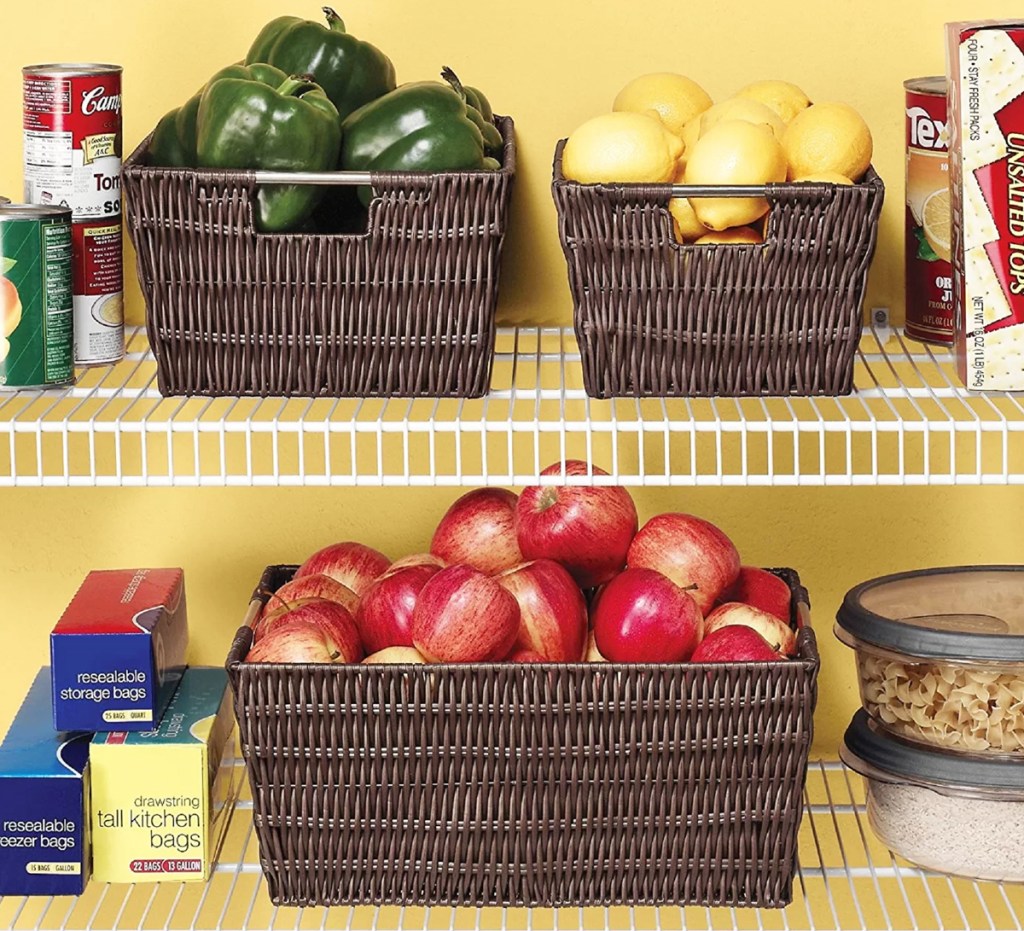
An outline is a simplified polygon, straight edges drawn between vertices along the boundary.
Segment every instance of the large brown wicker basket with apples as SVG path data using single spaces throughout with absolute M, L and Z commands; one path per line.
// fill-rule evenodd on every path
M 667 904 L 782 906 L 790 902 L 819 661 L 806 592 L 793 570 L 774 570 L 794 592 L 791 623 L 798 631 L 796 657 L 784 663 L 690 664 L 283 665 L 246 663 L 253 623 L 270 593 L 293 577 L 295 566 L 268 567 L 227 660 L 253 800 L 261 862 L 273 901 L 280 905 L 377 904 L 507 906 L 557 906 Z

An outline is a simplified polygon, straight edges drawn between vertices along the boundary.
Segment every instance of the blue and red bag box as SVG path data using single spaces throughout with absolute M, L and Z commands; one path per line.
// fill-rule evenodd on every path
M 0 895 L 81 895 L 89 876 L 88 759 L 91 733 L 55 733 L 51 728 L 51 692 L 50 669 L 45 667 L 37 675 L 0 748 Z
M 91 571 L 51 634 L 51 658 L 53 685 L 53 726 L 58 730 L 115 731 L 147 731 L 157 726 L 180 681 L 186 662 L 188 635 L 183 573 L 181 569 L 133 569 Z

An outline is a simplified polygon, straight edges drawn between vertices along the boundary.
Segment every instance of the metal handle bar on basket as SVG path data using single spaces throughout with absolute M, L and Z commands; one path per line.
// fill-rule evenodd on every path
M 399 172 L 383 171 L 374 173 L 349 171 L 321 172 L 280 172 L 258 170 L 252 173 L 256 184 L 265 185 L 314 185 L 337 186 L 371 186 L 375 179 L 392 174 L 418 174 L 429 175 L 437 172 Z M 481 172 L 481 174 L 497 174 L 497 172 Z

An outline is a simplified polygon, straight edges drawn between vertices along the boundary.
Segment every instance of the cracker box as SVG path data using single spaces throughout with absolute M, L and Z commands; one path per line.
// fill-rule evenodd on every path
M 50 669 L 44 667 L 37 675 L 0 748 L 0 895 L 80 895 L 89 876 L 88 761 L 90 734 L 53 732 L 52 726 Z
M 51 661 L 53 681 L 53 726 L 58 730 L 111 731 L 152 730 L 174 693 L 185 667 L 188 633 L 183 572 L 179 569 L 131 569 L 90 572 L 51 634 Z
M 952 254 L 955 314 L 955 344 L 959 374 L 970 390 L 1024 391 L 1024 21 L 986 21 L 946 24 L 949 80 L 950 176 L 952 221 Z
M 243 768 L 232 765 L 234 720 L 227 677 L 223 668 L 188 668 L 158 728 L 148 732 L 124 732 L 97 734 L 91 744 L 93 860 L 93 878 L 106 882 L 201 881 L 207 879 L 224 837 Z

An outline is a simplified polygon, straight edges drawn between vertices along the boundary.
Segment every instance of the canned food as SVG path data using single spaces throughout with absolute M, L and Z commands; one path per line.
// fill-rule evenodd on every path
M 5 204 L 0 206 L 0 389 L 42 388 L 65 384 L 73 380 L 72 228 L 70 208 Z
M 75 362 L 85 365 L 117 361 L 124 355 L 121 224 L 121 169 L 122 147 L 121 104 L 121 67 L 110 64 L 51 64 L 23 68 L 25 198 L 32 203 L 70 207 L 73 213 Z
M 954 310 L 951 253 L 951 219 L 949 177 L 946 78 L 938 76 L 905 81 L 907 131 L 906 184 L 906 334 L 916 340 L 945 345 L 952 345 Z
M 74 342 L 75 362 L 82 365 L 108 363 L 120 360 L 124 354 L 123 270 L 122 261 L 122 222 L 118 219 L 96 222 L 77 222 L 73 224 L 75 337 Z

